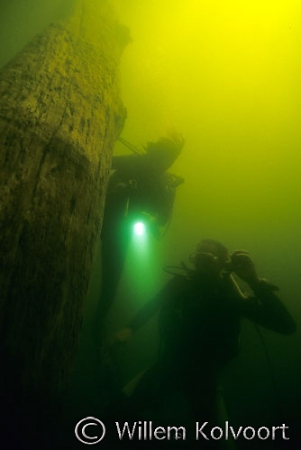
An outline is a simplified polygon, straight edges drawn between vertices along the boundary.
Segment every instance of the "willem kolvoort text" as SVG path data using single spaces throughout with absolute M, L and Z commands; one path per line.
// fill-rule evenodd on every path
M 254 439 L 267 440 L 273 440 L 278 439 L 289 440 L 287 433 L 289 427 L 284 424 L 270 427 L 262 426 L 256 429 L 250 426 L 246 426 L 232 427 L 227 420 L 223 427 L 217 426 L 210 426 L 209 422 L 195 423 L 195 436 L 188 436 L 197 440 L 218 440 L 241 439 L 250 440 Z M 129 424 L 128 422 L 121 423 L 115 422 L 119 439 L 142 440 L 186 440 L 187 436 L 187 429 L 183 426 L 158 426 L 154 427 L 152 421 L 140 421 Z

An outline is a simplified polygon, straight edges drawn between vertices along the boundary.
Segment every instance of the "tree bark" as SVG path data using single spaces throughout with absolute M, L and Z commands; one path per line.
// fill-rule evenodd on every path
M 10 63 L 0 72 L 0 165 L 1 169 L 0 226 L 0 312 L 1 362 L 0 389 L 5 416 L 11 410 L 12 415 L 29 413 L 38 416 L 45 405 L 59 398 L 69 378 L 76 351 L 96 243 L 100 235 L 104 202 L 113 146 L 124 124 L 125 110 L 120 99 L 118 70 L 120 58 L 128 37 L 125 29 L 117 23 L 106 2 L 80 0 L 71 19 L 67 22 L 53 24 L 43 34 L 38 36 Z

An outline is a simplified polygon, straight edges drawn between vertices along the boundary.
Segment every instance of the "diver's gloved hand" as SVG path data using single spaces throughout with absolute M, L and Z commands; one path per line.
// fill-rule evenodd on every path
M 234 273 L 240 278 L 244 281 L 248 283 L 250 287 L 255 286 L 259 283 L 260 280 L 257 274 L 256 270 L 255 265 L 249 254 L 244 250 L 235 250 L 231 255 L 231 268 Z

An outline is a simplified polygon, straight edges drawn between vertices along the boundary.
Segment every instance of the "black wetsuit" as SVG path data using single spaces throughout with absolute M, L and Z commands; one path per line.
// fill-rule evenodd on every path
M 162 344 L 158 362 L 144 375 L 133 395 L 137 411 L 147 409 L 156 409 L 172 392 L 181 391 L 189 401 L 193 416 L 199 419 L 208 420 L 216 416 L 216 393 L 217 379 L 220 371 L 231 358 L 237 354 L 239 347 L 240 325 L 241 318 L 245 317 L 276 332 L 290 334 L 295 330 L 294 321 L 285 307 L 275 294 L 271 285 L 262 280 L 254 288 L 254 295 L 247 298 L 242 296 L 231 276 L 226 275 L 215 283 L 201 282 L 195 274 L 190 277 L 174 276 L 160 293 L 139 312 L 130 324 L 134 331 L 144 324 L 155 312 L 159 310 L 159 327 Z
M 102 286 L 101 297 L 98 305 L 97 320 L 98 325 L 106 315 L 112 305 L 124 266 L 128 248 L 133 231 L 132 227 L 134 222 L 144 217 L 153 219 L 151 231 L 157 238 L 160 234 L 160 230 L 167 226 L 171 218 L 176 189 L 184 180 L 173 173 L 162 172 L 151 165 L 151 161 L 147 156 L 131 155 L 127 156 L 114 158 L 112 167 L 115 171 L 110 178 L 107 194 L 103 225 L 101 234 L 102 274 Z

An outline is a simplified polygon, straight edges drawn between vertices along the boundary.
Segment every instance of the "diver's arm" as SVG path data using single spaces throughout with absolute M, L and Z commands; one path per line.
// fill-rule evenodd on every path
M 135 332 L 144 325 L 147 321 L 151 319 L 159 309 L 161 301 L 160 302 L 161 298 L 159 294 L 153 298 L 153 299 L 146 303 L 142 309 L 138 311 L 138 312 L 132 320 L 127 326 L 128 327 L 134 332 Z
M 172 291 L 171 287 L 175 284 L 172 278 L 167 284 L 160 292 L 142 307 L 130 322 L 126 325 L 121 330 L 117 332 L 111 340 L 111 342 L 116 343 L 123 344 L 128 343 L 131 339 L 134 333 L 139 329 L 158 312 L 167 295 L 168 297 Z
M 293 334 L 296 330 L 296 325 L 290 313 L 275 293 L 278 289 L 277 287 L 268 282 L 264 279 L 258 277 L 254 264 L 248 253 L 242 250 L 238 250 L 231 255 L 232 269 L 235 274 L 249 285 L 253 292 L 253 296 L 246 297 L 240 292 L 237 284 L 236 294 L 239 301 L 239 307 L 241 315 L 246 317 L 256 323 L 276 332 L 284 334 Z
M 243 301 L 241 306 L 242 310 L 242 315 L 256 323 L 276 332 L 283 334 L 293 334 L 296 330 L 296 325 L 291 315 L 285 306 L 275 294 L 275 287 L 262 278 L 254 284 L 250 286 L 255 294 L 247 298 Z
M 156 218 L 156 226 L 162 228 L 169 224 L 172 215 L 176 192 L 177 187 L 183 183 L 184 183 L 184 178 L 175 175 L 168 172 L 163 174 L 158 178 L 157 183 L 157 187 L 156 189 L 157 193 L 154 214 Z
M 134 333 L 141 327 L 156 313 L 160 306 L 160 302 L 161 298 L 160 295 L 158 295 L 144 305 L 129 323 L 125 325 L 122 329 L 117 332 L 111 340 L 111 342 L 121 344 L 125 344 L 129 342 L 133 336 Z
M 126 155 L 120 155 L 112 157 L 111 170 L 117 171 L 128 177 L 134 177 L 139 176 L 141 172 L 147 171 L 147 161 L 145 155 L 135 154 L 128 154 Z
M 175 292 L 177 292 L 179 288 L 179 277 L 175 276 L 176 277 L 171 278 L 159 293 L 153 297 L 150 301 L 145 304 L 128 325 L 132 330 L 134 333 L 156 314 L 163 305 L 168 302 L 170 298 L 173 298 Z

